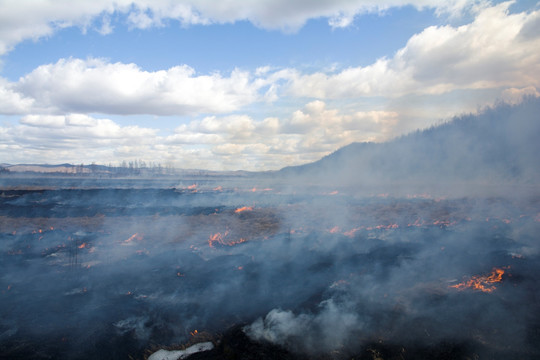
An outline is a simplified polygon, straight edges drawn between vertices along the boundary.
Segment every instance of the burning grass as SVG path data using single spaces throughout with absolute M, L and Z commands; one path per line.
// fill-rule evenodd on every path
M 173 191 L 122 191 L 112 200 L 113 191 L 83 193 L 89 204 L 79 204 L 80 198 L 70 198 L 78 192 L 23 192 L 0 199 L 10 209 L 20 207 L 12 217 L 5 208 L 0 218 L 0 257 L 5 270 L 0 277 L 0 305 L 7 310 L 0 322 L 0 351 L 7 357 L 30 357 L 39 353 L 54 358 L 146 357 L 159 348 L 179 350 L 198 342 L 212 341 L 216 348 L 197 358 L 336 358 L 413 358 L 417 354 L 503 358 L 513 351 L 522 358 L 540 354 L 535 335 L 540 327 L 540 308 L 531 299 L 539 297 L 536 274 L 540 269 L 536 241 L 540 202 L 516 203 L 492 200 L 412 198 L 348 198 L 342 194 L 313 196 L 278 196 L 269 190 L 237 193 L 222 188 L 209 194 L 200 186 L 181 193 Z M 451 282 L 474 269 L 492 269 L 491 273 L 468 276 L 459 283 Z M 35 204 L 49 204 L 32 213 Z

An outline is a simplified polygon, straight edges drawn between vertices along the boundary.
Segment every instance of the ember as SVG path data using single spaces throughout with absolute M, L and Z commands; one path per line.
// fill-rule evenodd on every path
M 211 235 L 208 241 L 209 246 L 213 248 L 217 246 L 232 246 L 240 244 L 245 242 L 248 241 L 242 238 L 235 240 L 225 241 L 225 239 L 228 235 L 229 233 L 227 230 L 223 235 L 220 233 L 218 233 Z
M 252 211 L 253 209 L 254 208 L 250 206 L 248 207 L 249 206 L 246 206 L 238 208 L 235 210 L 235 213 L 238 213 L 246 211 Z
M 454 285 L 449 286 L 459 290 L 471 289 L 489 293 L 493 292 L 496 288 L 495 284 L 501 282 L 505 270 L 498 268 L 493 268 L 492 272 L 488 275 L 479 275 L 473 276 L 468 280 L 464 282 Z
M 267 358 L 332 358 L 338 360 L 370 357 L 364 350 L 377 348 L 383 358 L 401 358 L 382 355 L 390 339 L 409 352 L 406 358 L 438 358 L 428 353 L 412 354 L 414 344 L 437 347 L 437 341 L 453 341 L 465 331 L 464 357 L 506 358 L 496 349 L 509 348 L 524 359 L 536 356 L 536 304 L 536 274 L 540 269 L 534 239 L 540 223 L 534 221 L 540 210 L 540 201 L 528 200 L 525 205 L 494 199 L 455 200 L 407 199 L 388 197 L 349 198 L 344 189 L 336 196 L 327 195 L 335 188 L 315 189 L 306 196 L 297 187 L 293 196 L 280 188 L 274 192 L 246 191 L 254 186 L 251 180 L 244 184 L 220 179 L 197 181 L 201 189 L 216 189 L 217 182 L 228 185 L 224 190 L 194 192 L 171 189 L 135 189 L 65 190 L 21 193 L 15 209 L 12 197 L 0 198 L 7 213 L 27 205 L 29 216 L 0 215 L 0 259 L 4 271 L 0 279 L 0 306 L 7 310 L 0 322 L 0 357 L 11 358 L 47 357 L 52 358 L 105 358 L 112 353 L 119 358 L 145 358 L 158 347 L 180 351 L 199 341 L 212 341 L 217 347 L 198 357 L 222 359 L 226 354 L 248 352 L 247 358 L 261 358 L 259 352 L 271 350 Z M 503 264 L 512 266 L 512 276 L 508 267 L 498 267 L 489 273 L 443 283 L 451 267 L 453 274 L 466 274 L 478 264 Z M 52 204 L 46 213 L 36 213 L 35 200 Z M 245 330 L 228 333 L 227 328 L 234 324 Z M 386 342 L 374 344 L 370 341 L 381 338 Z M 495 219 L 513 219 L 509 224 Z M 475 316 L 481 309 L 486 310 L 481 317 Z M 505 280 L 515 286 L 501 286 Z M 496 293 L 485 297 L 480 292 Z
M 139 241 L 143 240 L 143 236 L 138 233 L 135 233 L 127 239 L 125 240 L 124 241 L 125 244 L 131 243 L 133 240 L 137 240 Z

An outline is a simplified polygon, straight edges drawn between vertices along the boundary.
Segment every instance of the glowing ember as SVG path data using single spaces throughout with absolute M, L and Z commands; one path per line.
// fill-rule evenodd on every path
M 399 228 L 399 226 L 398 224 L 394 224 L 384 225 L 381 224 L 381 225 L 372 226 L 368 227 L 366 227 L 366 230 L 370 231 L 373 230 L 390 229 L 395 229 Z
M 237 245 L 243 243 L 247 241 L 246 239 L 241 238 L 237 240 L 226 241 L 224 240 L 227 236 L 228 235 L 228 231 L 227 230 L 224 234 L 218 233 L 211 235 L 208 241 L 209 246 L 215 249 L 216 245 L 224 246 L 232 246 Z
M 245 207 L 237 208 L 235 211 L 235 213 L 241 213 L 239 212 L 249 211 L 253 210 L 253 207 L 243 206 Z
M 420 219 L 416 219 L 414 223 L 410 223 L 406 226 L 410 227 L 412 226 L 419 227 L 420 227 L 424 225 L 424 221 Z
M 359 226 L 361 227 L 357 227 L 343 233 L 345 236 L 350 237 L 354 237 L 355 233 L 365 228 L 364 226 Z
M 223 244 L 223 238 L 228 235 L 228 230 L 227 232 L 226 230 L 225 235 L 223 235 L 220 233 L 218 233 L 211 235 L 208 241 L 210 247 L 214 247 L 214 244 Z
M 135 240 L 141 241 L 143 238 L 143 236 L 138 233 L 136 233 L 134 234 L 124 241 L 125 244 L 131 243 L 134 239 Z
M 505 272 L 503 269 L 497 268 L 493 268 L 491 273 L 488 275 L 477 275 L 473 276 L 468 280 L 464 282 L 455 285 L 451 285 L 450 288 L 455 288 L 461 291 L 469 288 L 471 289 L 489 293 L 493 292 L 496 288 L 495 284 L 502 281 L 502 277 Z
M 190 332 L 190 335 L 194 336 L 198 334 L 198 330 L 193 330 L 195 331 Z
M 335 226 L 328 231 L 333 234 L 334 234 L 339 232 L 340 230 L 341 229 L 337 226 Z

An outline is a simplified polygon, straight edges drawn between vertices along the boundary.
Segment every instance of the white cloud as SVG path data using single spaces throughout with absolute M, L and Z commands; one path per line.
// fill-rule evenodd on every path
M 394 135 L 393 129 L 398 121 L 398 113 L 389 111 L 355 111 L 348 113 L 343 113 L 336 109 L 328 109 L 323 101 L 314 101 L 305 105 L 303 109 L 295 111 L 287 118 L 268 118 L 258 121 L 246 115 L 236 115 L 221 117 L 213 116 L 193 121 L 175 128 L 175 134 L 166 137 L 165 143 L 170 144 L 207 147 L 216 159 L 221 159 L 224 164 L 236 164 L 235 168 L 254 169 L 255 163 L 252 159 L 257 159 L 256 166 L 263 169 L 274 168 L 316 160 L 334 150 L 355 141 L 383 141 Z
M 178 167 L 222 170 L 245 169 L 249 170 L 278 169 L 284 166 L 313 161 L 353 141 L 374 140 L 385 140 L 398 118 L 397 113 L 378 111 L 345 113 L 328 107 L 321 101 L 313 101 L 284 119 L 272 118 L 256 120 L 246 115 L 210 116 L 181 125 L 168 134 L 153 128 L 134 126 L 122 126 L 112 120 L 98 118 L 76 113 L 65 115 L 28 115 L 21 117 L 17 125 L 0 127 L 0 157 L 10 163 L 40 162 L 45 163 L 81 162 L 118 163 L 123 160 L 142 159 L 149 162 L 171 163 Z
M 502 93 L 501 99 L 507 103 L 512 104 L 518 104 L 522 102 L 525 97 L 540 97 L 540 92 L 533 86 L 522 88 L 513 88 L 505 89 Z
M 159 155 L 154 149 L 154 144 L 160 141 L 157 135 L 158 130 L 136 126 L 121 126 L 109 119 L 99 119 L 80 114 L 71 114 L 66 116 L 40 115 L 28 115 L 21 118 L 18 125 L 1 127 L 0 132 L 0 157 L 12 163 L 26 163 L 30 162 L 53 163 L 71 162 L 75 163 L 86 162 L 95 160 L 101 163 L 114 162 L 119 160 L 115 153 L 121 149 L 131 149 L 130 158 L 139 158 L 141 153 L 150 157 Z
M 28 111 L 32 107 L 34 103 L 33 99 L 24 97 L 24 96 L 13 89 L 13 85 L 4 79 L 0 78 L 0 114 L 22 114 Z
M 125 14 L 130 25 L 142 29 L 158 26 L 164 26 L 168 20 L 174 20 L 186 25 L 220 23 L 231 23 L 242 20 L 247 20 L 259 27 L 270 29 L 279 29 L 287 31 L 296 31 L 310 19 L 324 17 L 329 18 L 329 24 L 334 27 L 341 27 L 350 25 L 357 14 L 380 11 L 390 7 L 410 5 L 420 8 L 433 7 L 440 13 L 459 13 L 472 4 L 483 2 L 479 0 L 450 0 L 446 1 L 432 0 L 387 0 L 383 2 L 375 0 L 333 0 L 311 1 L 267 0 L 252 2 L 241 0 L 218 1 L 210 0 L 117 0 L 113 2 L 106 0 L 84 0 L 75 2 L 70 0 L 36 0 L 20 1 L 0 0 L 0 55 L 7 53 L 20 42 L 29 39 L 38 39 L 52 34 L 58 29 L 71 26 L 79 26 L 85 31 L 97 19 L 101 19 L 101 26 L 94 30 L 104 34 L 110 33 L 113 27 L 110 21 L 112 13 Z
M 42 65 L 23 77 L 17 82 L 3 87 L 5 95 L 14 98 L 19 98 L 20 107 L 32 105 L 34 110 L 64 113 L 76 112 L 81 113 L 132 114 L 181 115 L 200 113 L 214 113 L 231 112 L 258 99 L 258 89 L 261 85 L 252 79 L 250 73 L 237 70 L 232 71 L 228 77 L 215 73 L 208 75 L 197 75 L 194 69 L 185 65 L 173 67 L 167 70 L 148 72 L 141 69 L 134 64 L 110 63 L 100 59 L 62 59 L 54 64 Z M 3 94 L 0 86 L 0 97 Z
M 430 27 L 415 35 L 391 58 L 381 58 L 373 64 L 365 67 L 352 67 L 334 74 L 318 72 L 310 74 L 293 73 L 289 90 L 292 95 L 332 99 L 372 96 L 396 97 L 408 94 L 439 94 L 461 89 L 484 89 L 502 87 L 513 87 L 540 86 L 540 80 L 535 74 L 540 73 L 540 36 L 531 36 L 530 31 L 523 37 L 522 30 L 530 27 L 538 21 L 539 11 L 509 14 L 508 9 L 511 3 L 502 3 L 495 6 L 481 8 L 472 23 L 457 27 L 448 25 Z

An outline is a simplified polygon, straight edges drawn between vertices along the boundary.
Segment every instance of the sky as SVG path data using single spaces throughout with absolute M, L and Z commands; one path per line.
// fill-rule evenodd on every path
M 536 1 L 440 0 L 230 0 L 217 2 L 210 0 L 78 0 L 0 0 L 0 163 L 97 164 L 114 165 L 135 160 L 187 169 L 230 170 L 274 170 L 315 161 L 352 142 L 383 142 L 501 102 L 518 103 L 526 96 L 540 96 L 540 3 Z

